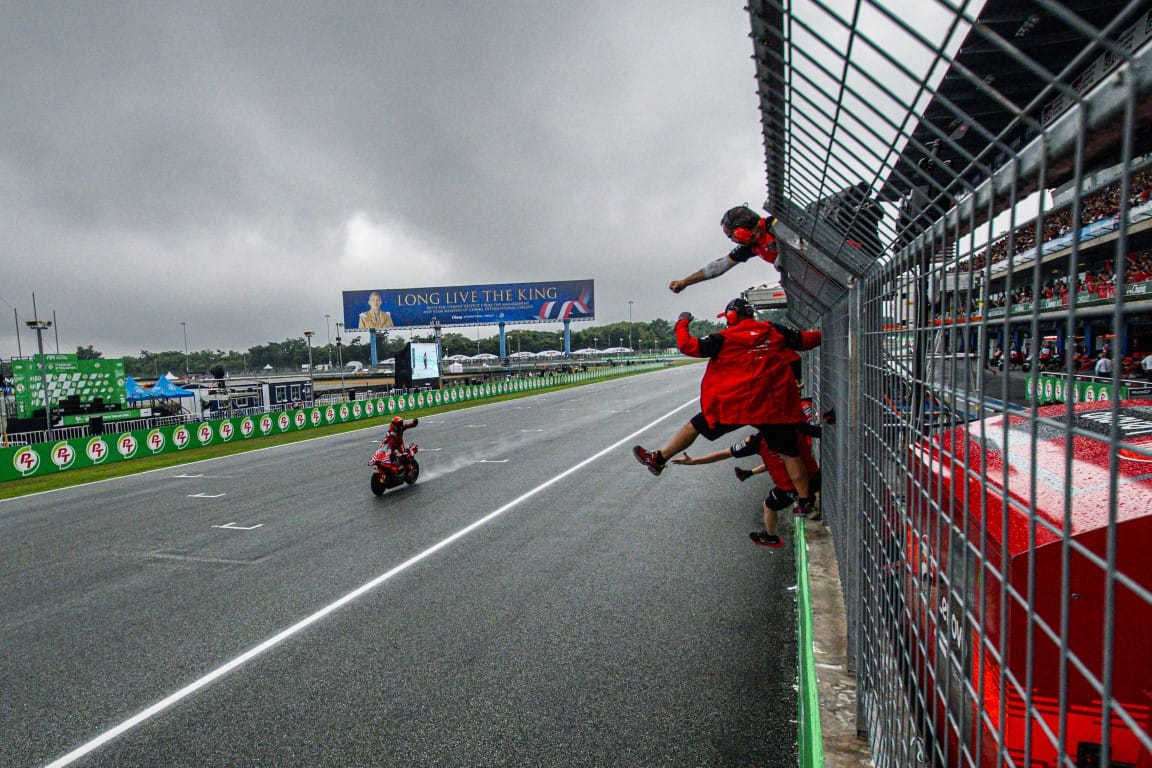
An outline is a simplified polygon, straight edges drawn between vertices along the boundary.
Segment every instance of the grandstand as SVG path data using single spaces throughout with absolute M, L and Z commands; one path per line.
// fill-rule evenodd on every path
M 782 246 L 778 266 L 790 323 L 825 331 L 815 376 L 806 380 L 821 409 L 835 407 L 841 421 L 822 440 L 825 519 L 835 542 L 846 608 L 849 667 L 855 672 L 857 732 L 866 739 L 875 766 L 1152 766 L 1152 662 L 1126 649 L 1152 631 L 1152 578 L 1140 550 L 1152 545 L 1152 518 L 1139 465 L 1152 460 L 1144 424 L 1152 428 L 1152 401 L 1135 398 L 1139 359 L 1152 349 L 1152 3 L 1072 0 L 919 3 L 751 0 L 749 7 L 765 152 L 767 201 Z M 1117 363 L 1105 376 L 1089 370 L 1102 355 Z M 1024 364 L 1000 365 L 1010 347 Z

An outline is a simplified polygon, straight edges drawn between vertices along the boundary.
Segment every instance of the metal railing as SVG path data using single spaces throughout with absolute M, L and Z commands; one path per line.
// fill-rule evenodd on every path
M 1029 373 L 993 367 L 996 352 L 1056 350 L 1067 382 L 1090 375 L 1075 358 L 1113 356 L 1110 392 L 1139 391 L 1121 369 L 1152 351 L 1152 310 L 1143 296 L 1152 273 L 1151 176 L 1144 170 L 1152 153 L 1152 3 L 1074 0 L 899 2 L 895 0 L 753 0 L 748 4 L 765 145 L 767 202 L 782 252 L 777 263 L 792 324 L 824 330 L 807 384 L 821 411 L 835 406 L 838 424 L 825 428 L 820 447 L 825 517 L 836 545 L 847 614 L 849 657 L 857 682 L 857 724 L 879 766 L 1152 766 L 1152 571 L 1144 554 L 1152 545 L 1152 401 L 1148 395 L 1088 401 L 1067 385 L 1054 405 L 1029 397 Z

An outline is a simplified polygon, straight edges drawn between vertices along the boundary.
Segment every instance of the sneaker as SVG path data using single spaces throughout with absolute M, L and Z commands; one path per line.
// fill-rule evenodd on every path
M 735 474 L 738 480 L 742 482 L 744 481 L 753 475 L 753 472 L 736 466 L 735 470 Z
M 808 499 L 798 499 L 793 508 L 793 512 L 794 516 L 804 516 L 806 517 L 816 512 L 814 500 L 810 498 Z
M 664 462 L 659 450 L 650 452 L 639 446 L 633 447 L 633 454 L 639 463 L 646 466 L 653 475 L 660 475 L 664 467 Z
M 755 532 L 751 532 L 749 536 L 753 543 L 759 546 L 767 547 L 776 549 L 782 547 L 783 542 L 779 536 L 769 534 L 765 531 L 759 531 Z

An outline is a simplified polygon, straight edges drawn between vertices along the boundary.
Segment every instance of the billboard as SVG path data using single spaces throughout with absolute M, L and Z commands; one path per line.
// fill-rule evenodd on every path
M 344 327 L 347 332 L 410 327 L 430 327 L 437 323 L 443 326 L 458 325 L 487 325 L 505 323 L 552 322 L 564 320 L 594 320 L 594 280 L 566 281 L 347 291 L 343 291 Z

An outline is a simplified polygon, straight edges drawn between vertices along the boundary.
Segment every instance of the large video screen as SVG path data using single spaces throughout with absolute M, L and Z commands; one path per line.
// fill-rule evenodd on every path
M 425 343 L 413 342 L 408 345 L 410 352 L 411 378 L 416 381 L 441 378 L 438 354 L 438 346 L 434 343 Z

